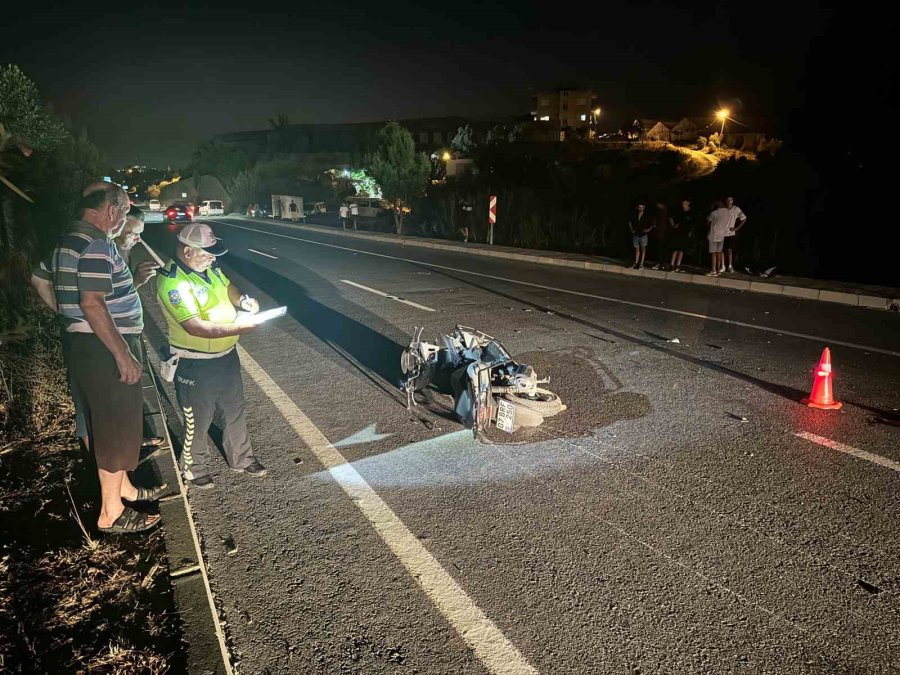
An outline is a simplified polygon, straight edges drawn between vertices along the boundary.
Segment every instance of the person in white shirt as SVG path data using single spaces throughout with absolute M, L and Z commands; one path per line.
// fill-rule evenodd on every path
M 709 229 L 707 238 L 709 242 L 709 250 L 712 260 L 712 265 L 711 272 L 707 273 L 707 276 L 717 277 L 724 271 L 723 260 L 723 246 L 726 235 L 729 228 L 730 212 L 718 201 L 715 207 L 708 217 Z
M 724 255 L 724 260 L 722 266 L 719 270 L 719 273 L 725 273 L 727 264 L 727 270 L 730 274 L 734 272 L 733 263 L 733 255 L 736 248 L 737 238 L 737 232 L 746 224 L 747 217 L 741 209 L 735 205 L 733 197 L 730 196 L 726 198 L 725 210 L 728 212 L 728 228 L 726 232 L 723 245 Z

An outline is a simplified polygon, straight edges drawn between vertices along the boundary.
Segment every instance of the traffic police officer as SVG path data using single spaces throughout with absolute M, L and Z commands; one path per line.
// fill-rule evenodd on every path
M 265 475 L 266 470 L 253 455 L 244 414 L 246 404 L 236 344 L 241 334 L 252 331 L 256 326 L 251 322 L 236 322 L 238 307 L 254 314 L 259 309 L 257 301 L 241 293 L 218 266 L 216 258 L 228 251 L 207 224 L 190 223 L 179 232 L 175 258 L 157 276 L 157 296 L 167 318 L 170 350 L 178 358 L 175 379 L 176 394 L 184 415 L 184 433 L 182 463 L 185 478 L 196 488 L 212 488 L 214 483 L 209 473 L 209 456 L 206 437 L 216 409 L 220 411 L 224 419 L 223 444 L 227 461 L 232 469 L 256 477 Z

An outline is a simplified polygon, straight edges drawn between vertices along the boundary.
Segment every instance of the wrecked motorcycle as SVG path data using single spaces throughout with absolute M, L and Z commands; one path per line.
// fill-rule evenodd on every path
M 422 340 L 423 328 L 415 327 L 410 344 L 401 355 L 401 390 L 406 392 L 408 409 L 416 405 L 415 394 L 430 386 L 453 397 L 455 414 L 466 427 L 472 429 L 475 437 L 487 430 L 492 422 L 501 430 L 511 433 L 522 427 L 537 427 L 546 419 L 566 409 L 558 395 L 538 385 L 549 383 L 549 378 L 540 380 L 531 366 L 517 363 L 497 339 L 470 327 L 457 325 L 452 333 L 440 335 L 434 344 Z

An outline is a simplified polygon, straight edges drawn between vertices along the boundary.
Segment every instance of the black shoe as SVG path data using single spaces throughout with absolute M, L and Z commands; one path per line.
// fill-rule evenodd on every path
M 214 481 L 211 476 L 207 475 L 196 478 L 189 480 L 189 485 L 196 488 L 201 489 L 210 489 L 214 487 Z
M 253 477 L 261 477 L 266 475 L 268 471 L 256 458 L 253 458 L 248 466 L 241 469 L 233 469 L 233 470 L 247 474 Z

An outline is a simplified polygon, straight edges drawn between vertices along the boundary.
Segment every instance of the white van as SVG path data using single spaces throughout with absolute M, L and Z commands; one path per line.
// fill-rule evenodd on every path
M 351 208 L 355 205 L 357 208 L 357 214 L 361 217 L 367 217 L 376 218 L 382 216 L 391 209 L 390 203 L 383 199 L 366 197 L 349 197 L 346 201 Z
M 204 200 L 199 207 L 199 215 L 204 216 L 209 216 L 224 215 L 223 202 L 218 200 Z
M 159 199 L 150 199 L 148 202 L 148 207 L 150 211 L 161 211 L 162 209 Z

